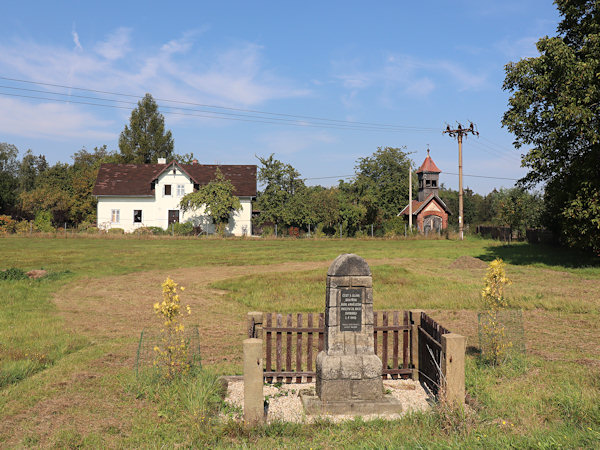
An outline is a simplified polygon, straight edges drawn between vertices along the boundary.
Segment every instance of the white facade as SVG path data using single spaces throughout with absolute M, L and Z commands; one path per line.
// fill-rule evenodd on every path
M 215 227 L 210 217 L 204 214 L 203 208 L 199 210 L 183 212 L 179 207 L 179 203 L 184 195 L 193 192 L 194 185 L 190 178 L 176 166 L 172 166 L 158 177 L 155 187 L 153 196 L 109 196 L 99 195 L 97 209 L 98 229 L 121 228 L 128 232 L 133 232 L 137 228 L 153 226 L 167 229 L 169 225 L 169 217 L 176 222 L 182 223 L 191 221 L 196 226 L 201 226 L 203 231 L 211 234 L 215 232 Z M 241 236 L 251 234 L 251 220 L 252 212 L 251 197 L 240 197 L 241 209 L 233 214 L 226 229 L 227 234 Z

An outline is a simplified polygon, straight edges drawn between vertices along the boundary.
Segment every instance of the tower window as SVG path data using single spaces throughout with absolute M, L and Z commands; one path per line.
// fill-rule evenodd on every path
M 426 180 L 426 187 L 431 187 L 431 180 Z
M 433 187 L 437 187 L 437 183 L 436 180 L 431 180 L 431 186 Z

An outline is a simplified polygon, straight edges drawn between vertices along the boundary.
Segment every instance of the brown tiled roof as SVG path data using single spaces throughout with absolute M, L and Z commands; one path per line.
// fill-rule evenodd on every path
M 160 173 L 173 164 L 177 164 L 181 169 L 191 177 L 194 183 L 204 185 L 214 179 L 217 166 L 221 171 L 225 178 L 231 181 L 235 189 L 234 193 L 238 196 L 256 196 L 256 173 L 257 167 L 253 165 L 210 165 L 172 163 L 166 164 L 102 164 L 99 170 L 95 186 L 93 190 L 93 195 L 102 196 L 153 196 L 152 181 L 156 180 Z
M 420 167 L 417 171 L 417 173 L 426 172 L 441 173 L 441 171 L 436 165 L 428 154 L 426 158 Z

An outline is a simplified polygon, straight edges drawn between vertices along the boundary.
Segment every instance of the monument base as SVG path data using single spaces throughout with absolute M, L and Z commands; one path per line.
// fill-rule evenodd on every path
M 368 401 L 369 400 L 333 401 L 325 402 L 320 400 L 318 396 L 308 393 L 301 393 L 300 395 L 305 412 L 309 415 L 319 415 L 323 414 L 336 415 L 357 415 L 380 414 L 400 414 L 403 408 L 401 402 L 397 399 L 390 396 L 385 396 L 381 399 Z

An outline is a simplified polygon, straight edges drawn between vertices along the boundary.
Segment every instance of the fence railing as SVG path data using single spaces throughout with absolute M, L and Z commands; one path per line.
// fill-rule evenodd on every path
M 421 311 L 420 322 L 417 328 L 418 330 L 418 364 L 419 380 L 428 386 L 433 394 L 437 395 L 442 384 L 441 376 L 442 372 L 442 335 L 450 333 L 447 329 L 440 325 L 425 313 Z
M 324 347 L 324 334 L 325 326 L 323 313 L 291 314 L 265 313 L 249 313 L 248 330 L 248 337 L 261 337 L 264 341 L 265 354 L 264 363 L 264 377 L 266 382 L 279 382 L 292 383 L 311 382 L 316 375 L 316 356 Z M 382 361 L 382 377 L 395 379 L 412 377 L 413 371 L 411 345 L 411 324 L 409 311 L 374 311 L 374 332 L 375 352 Z

